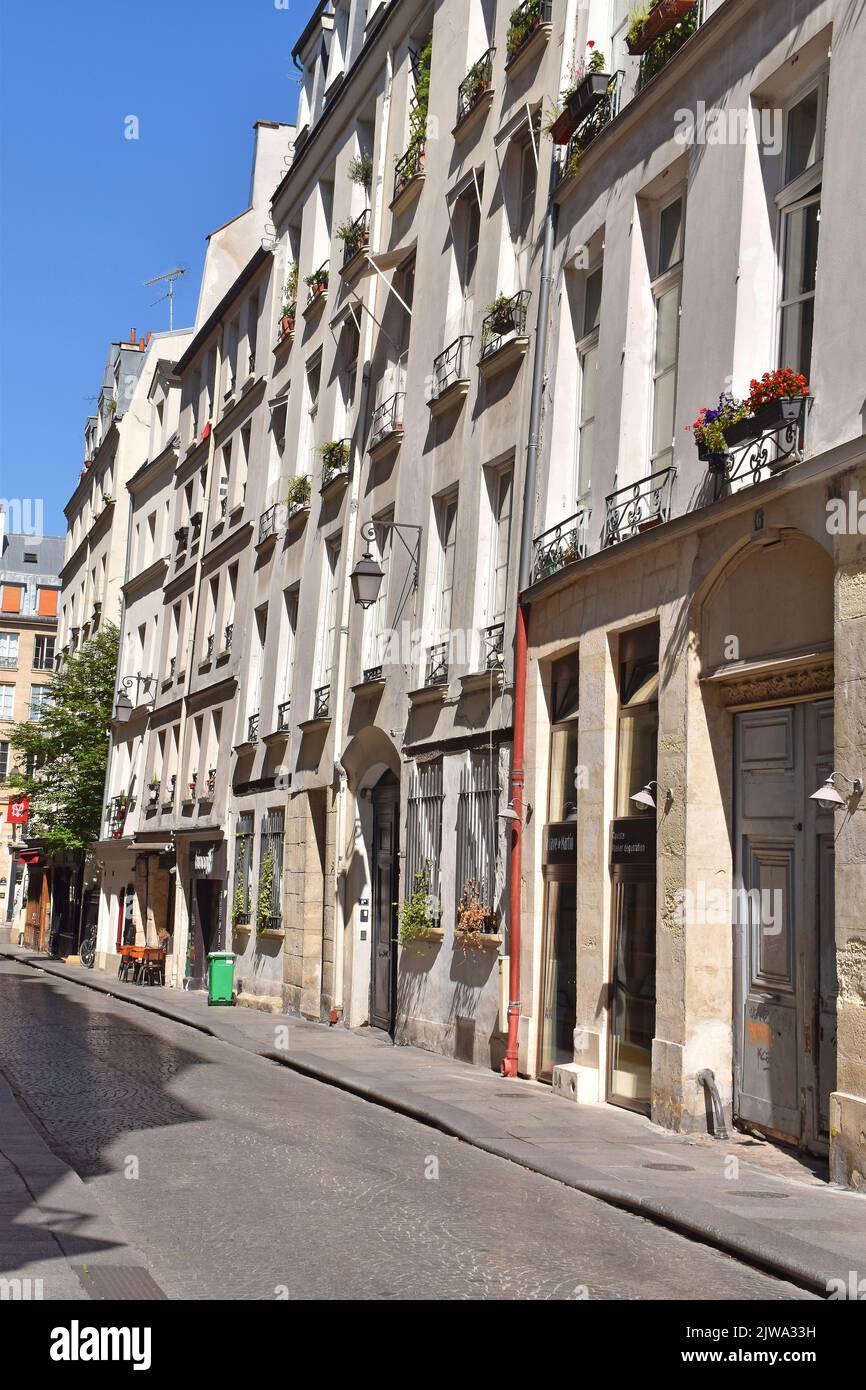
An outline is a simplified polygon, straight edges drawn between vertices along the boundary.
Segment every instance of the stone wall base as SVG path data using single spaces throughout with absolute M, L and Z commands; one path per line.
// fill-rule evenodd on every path
M 475 1030 L 467 1027 L 462 1021 L 455 1024 L 413 1017 L 401 1020 L 396 1030 L 395 1041 L 400 1045 L 416 1046 L 443 1056 L 450 1057 L 498 1072 L 505 1053 L 506 1039 L 504 1035 L 482 1036 Z
M 285 1003 L 282 995 L 266 994 L 259 994 L 249 990 L 245 990 L 237 995 L 236 1000 L 237 1005 L 255 1010 L 277 1014 L 285 1014 Z
M 830 1180 L 841 1186 L 851 1187 L 866 1194 L 866 1099 L 841 1092 L 830 1094 Z
M 697 1071 L 689 1065 L 683 1045 L 656 1038 L 653 1042 L 652 1059 L 652 1120 L 661 1127 L 675 1132 L 708 1134 L 713 1130 L 712 1110 L 705 1088 L 697 1082 Z M 730 1079 L 715 1072 L 715 1080 L 719 1091 L 726 1124 L 730 1127 L 732 1120 L 732 1107 L 730 1093 Z M 711 1064 L 714 1059 L 710 1055 L 706 1060 Z

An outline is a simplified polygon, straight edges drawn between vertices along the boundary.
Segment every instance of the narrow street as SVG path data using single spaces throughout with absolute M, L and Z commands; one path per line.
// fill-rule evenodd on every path
M 141 1252 L 156 1283 L 170 1299 L 706 1299 L 807 1299 L 811 1295 L 709 1249 L 388 1111 L 143 1011 L 12 962 L 0 963 L 0 1069 L 50 1147 L 83 1178 L 126 1239 Z M 17 1213 L 11 1212 L 0 1252 L 13 1249 Z

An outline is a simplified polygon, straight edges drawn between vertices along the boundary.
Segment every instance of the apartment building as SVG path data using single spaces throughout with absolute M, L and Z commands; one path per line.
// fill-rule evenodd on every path
M 642 54 L 619 45 L 626 7 L 593 0 L 579 15 L 578 51 L 591 39 L 610 54 L 599 104 L 558 151 L 553 293 L 531 583 L 522 596 L 528 626 L 527 795 L 540 810 L 524 835 L 523 968 L 532 988 L 520 1066 L 578 1100 L 638 1108 L 667 1128 L 707 1130 L 715 1090 L 728 1118 L 829 1158 L 834 1179 L 859 1187 L 866 1172 L 866 996 L 863 929 L 864 623 L 866 457 L 862 280 L 851 272 L 864 201 L 863 159 L 851 133 L 864 109 L 864 29 L 842 0 L 681 5 Z M 718 412 L 726 434 L 690 431 L 703 406 Z M 785 368 L 807 379 L 783 392 L 763 375 Z
M 20 859 L 26 826 L 10 817 L 9 789 L 14 790 L 14 770 L 18 761 L 7 736 L 12 723 L 41 719 L 54 667 L 60 585 L 59 572 L 63 555 L 63 538 L 5 532 L 6 513 L 0 508 L 0 940 L 8 938 L 27 901 L 27 865 Z M 37 936 L 44 930 L 46 918 L 39 867 L 32 868 Z
M 150 334 L 140 339 L 133 328 L 128 342 L 111 343 L 98 396 L 96 413 L 87 418 L 84 434 L 84 460 L 78 483 L 64 510 L 67 520 L 64 562 L 61 570 L 62 596 L 58 638 L 58 661 L 76 649 L 106 621 L 119 624 L 127 541 L 128 507 L 126 481 L 138 465 L 146 445 L 146 431 L 130 408 L 144 367 Z

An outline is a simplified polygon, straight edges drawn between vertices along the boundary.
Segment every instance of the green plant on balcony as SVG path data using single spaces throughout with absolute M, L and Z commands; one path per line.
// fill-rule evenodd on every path
M 464 98 L 467 110 L 471 110 L 488 88 L 489 81 L 490 59 L 485 56 L 470 67 L 464 80 L 463 86 Z
M 348 177 L 353 184 L 367 188 L 371 187 L 374 169 L 372 154 L 361 152 L 350 160 L 347 170 Z
M 305 278 L 304 282 L 311 291 L 311 296 L 314 297 L 327 291 L 329 283 L 329 270 L 326 268 L 321 268 Z
M 291 512 L 301 509 L 309 505 L 311 498 L 311 481 L 308 475 L 300 474 L 292 478 L 289 482 L 285 503 Z
M 631 46 L 638 45 L 653 6 L 649 4 L 640 4 L 629 12 L 629 28 L 626 35 L 626 45 Z
M 643 56 L 641 65 L 640 82 L 641 87 L 645 86 L 667 63 L 673 55 L 696 30 L 698 26 L 699 8 L 696 4 L 671 28 L 652 43 Z
M 528 0 L 514 9 L 510 15 L 506 46 L 508 63 L 512 61 L 515 56 L 536 30 L 541 22 L 543 10 L 543 0 Z
M 430 83 L 432 60 L 432 35 L 427 41 L 419 56 L 415 76 L 414 104 L 410 116 L 410 135 L 408 150 L 420 154 L 426 143 L 429 111 Z
M 747 418 L 751 412 L 748 404 L 737 399 L 729 393 L 724 393 L 720 396 L 717 408 L 702 408 L 695 422 L 686 428 L 693 432 L 698 449 L 710 458 L 725 455 L 729 446 L 724 432 L 726 428 Z
M 348 471 L 350 459 L 350 450 L 348 441 L 344 440 L 330 441 L 321 446 L 319 451 L 322 457 L 322 480 L 324 486 L 336 476 Z
M 430 895 L 431 865 L 427 862 L 414 876 L 415 888 L 406 901 L 399 905 L 398 913 L 399 917 L 398 939 L 402 946 L 410 942 L 427 938 L 437 929 L 441 914 L 441 904 Z
M 361 219 L 351 222 L 344 222 L 336 229 L 336 236 L 343 243 L 345 257 L 347 261 L 359 253 L 369 242 L 369 229 Z
M 487 307 L 484 317 L 485 321 L 483 330 L 486 340 L 498 336 L 503 336 L 515 328 L 515 306 L 510 296 L 500 293 Z

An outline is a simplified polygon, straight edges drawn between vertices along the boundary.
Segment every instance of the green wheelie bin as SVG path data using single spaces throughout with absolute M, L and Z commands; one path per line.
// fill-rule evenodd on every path
M 208 985 L 208 1004 L 214 1006 L 230 1006 L 234 1003 L 233 992 L 233 982 L 235 953 L 229 951 L 209 952 L 208 959 L 209 964 Z

